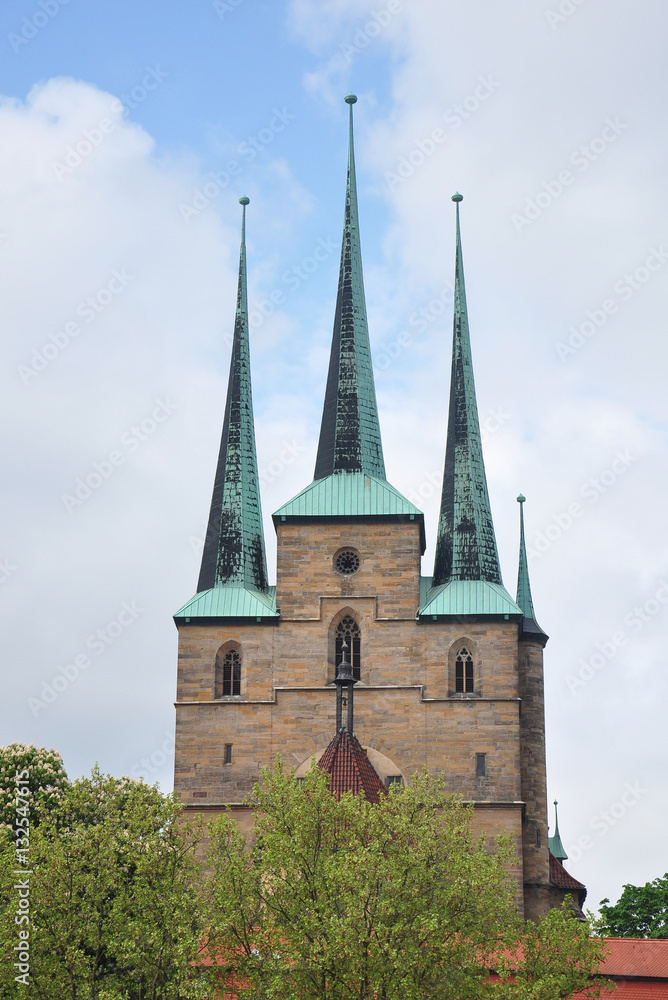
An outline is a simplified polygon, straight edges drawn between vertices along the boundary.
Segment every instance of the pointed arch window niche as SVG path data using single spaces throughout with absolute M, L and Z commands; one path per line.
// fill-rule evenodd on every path
M 472 655 L 466 646 L 462 646 L 457 654 L 455 662 L 455 693 L 474 693 L 474 667 Z
M 226 644 L 219 649 L 216 657 L 215 672 L 215 699 L 241 695 L 241 671 L 242 667 L 241 650 L 237 644 Z
M 361 632 L 358 624 L 352 615 L 346 615 L 339 623 L 336 629 L 335 656 L 335 668 L 343 661 L 343 643 L 346 642 L 348 647 L 347 654 L 348 662 L 352 663 L 353 674 L 356 679 L 360 681 L 361 655 Z

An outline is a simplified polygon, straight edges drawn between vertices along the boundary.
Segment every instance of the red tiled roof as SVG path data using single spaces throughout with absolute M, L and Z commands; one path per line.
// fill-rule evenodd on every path
M 667 980 L 662 986 L 668 999 L 668 939 L 656 939 L 606 938 L 607 957 L 601 967 L 602 974 L 606 976 L 633 977 L 644 977 Z
M 668 1000 L 668 984 L 660 981 L 627 981 L 614 981 L 614 990 L 601 992 L 601 998 L 608 1000 Z M 588 998 L 592 995 L 587 992 L 574 994 L 573 1000 Z
M 587 889 L 584 885 L 568 873 L 561 862 L 550 851 L 549 858 L 549 871 L 550 879 L 553 883 L 561 888 L 568 889 Z
M 318 762 L 318 766 L 331 775 L 330 789 L 338 798 L 345 792 L 350 791 L 357 794 L 363 790 L 366 799 L 374 803 L 378 802 L 381 794 L 387 793 L 385 787 L 369 760 L 366 753 L 355 736 L 350 734 L 347 730 L 342 730 L 334 737 Z

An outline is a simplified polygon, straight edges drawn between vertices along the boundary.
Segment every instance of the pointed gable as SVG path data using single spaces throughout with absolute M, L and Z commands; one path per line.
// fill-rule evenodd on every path
M 347 791 L 356 794 L 363 792 L 366 800 L 377 804 L 381 795 L 386 793 L 386 788 L 370 762 L 366 753 L 355 736 L 345 729 L 341 729 L 334 737 L 318 762 L 318 766 L 331 776 L 330 789 L 338 798 Z

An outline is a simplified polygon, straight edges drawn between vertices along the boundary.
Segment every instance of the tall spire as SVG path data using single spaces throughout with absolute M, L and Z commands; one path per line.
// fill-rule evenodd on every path
M 353 106 L 358 98 L 350 93 L 345 99 L 349 106 L 349 146 L 344 224 L 337 298 L 330 360 L 314 479 L 320 480 L 339 472 L 361 472 L 385 481 L 385 473 L 368 334 L 360 244 L 353 138 Z
M 252 402 L 250 364 L 246 266 L 245 215 L 249 199 L 242 196 L 242 226 L 237 301 L 226 407 L 210 512 L 198 585 L 198 593 L 223 585 L 254 589 L 265 593 L 268 588 L 265 551 L 261 512 Z
M 568 856 L 563 846 L 559 830 L 557 807 L 558 803 L 556 799 L 553 804 L 555 808 L 555 832 L 553 836 L 549 837 L 549 849 L 552 855 L 560 861 L 567 860 Z
M 544 637 L 546 643 L 548 637 L 542 630 L 536 621 L 530 586 L 525 538 L 523 506 L 527 500 L 521 493 L 517 498 L 520 508 L 520 543 L 518 577 L 516 602 L 523 612 L 522 633 L 527 635 L 531 634 L 536 637 Z
M 445 464 L 433 584 L 437 586 L 452 581 L 485 581 L 498 584 L 502 583 L 483 460 L 470 345 L 460 232 L 459 207 L 463 195 L 457 193 L 451 198 L 456 204 L 456 250 L 453 343 L 449 412 Z

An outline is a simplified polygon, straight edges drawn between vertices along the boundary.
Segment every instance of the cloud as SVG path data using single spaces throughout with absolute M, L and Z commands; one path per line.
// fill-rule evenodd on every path
M 14 567 L 0 591 L 5 608 L 6 705 L 13 705 L 5 736 L 62 746 L 62 734 L 74 730 L 88 734 L 104 768 L 120 742 L 114 770 L 129 769 L 170 724 L 175 672 L 171 614 L 188 596 L 196 575 L 196 557 L 187 544 L 188 532 L 206 511 L 224 398 L 226 354 L 220 323 L 235 293 L 238 234 L 222 225 L 219 212 L 203 213 L 192 226 L 185 226 L 178 209 L 201 178 L 191 162 L 159 156 L 152 137 L 126 117 L 118 99 L 86 83 L 59 78 L 33 88 L 25 102 L 4 99 L 0 107 L 2 311 L 6 339 L 1 391 L 13 430 L 5 440 L 4 463 L 8 473 L 0 553 Z M 133 601 L 142 610 L 127 629 L 114 624 Z M 58 697 L 35 712 L 27 703 L 55 686 Z M 66 764 L 74 774 L 90 766 L 71 747 Z M 160 705 L 145 732 L 143 722 L 149 705 Z M 90 659 L 74 678 L 76 656 Z M 168 786 L 172 778 L 167 765 L 160 776 Z
M 450 308 L 443 309 L 452 275 L 454 214 L 449 195 L 463 191 L 462 233 L 480 418 L 498 411 L 507 415 L 485 442 L 486 467 L 507 587 L 513 588 L 517 562 L 517 492 L 525 492 L 528 541 L 535 551 L 531 571 L 538 619 L 552 637 L 546 651 L 549 787 L 560 800 L 562 833 L 569 844 L 590 833 L 589 820 L 618 799 L 627 783 L 642 779 L 647 789 L 633 810 L 578 856 L 572 872 L 590 886 L 590 903 L 617 893 L 625 881 L 645 881 L 663 873 L 662 834 L 666 822 L 662 703 L 666 692 L 666 608 L 653 597 L 668 575 L 665 499 L 667 452 L 665 295 L 668 286 L 665 171 L 668 150 L 657 78 L 666 13 L 629 11 L 622 3 L 572 5 L 572 16 L 554 19 L 560 5 L 507 2 L 484 5 L 417 2 L 401 4 L 399 41 L 389 25 L 347 71 L 375 100 L 374 112 L 357 121 L 358 173 L 385 211 L 384 277 L 367 276 L 367 294 L 383 361 L 377 379 L 389 476 L 404 493 L 422 496 L 431 554 L 439 499 L 433 471 L 440 471 L 446 419 Z M 338 4 L 316 25 L 313 5 L 302 1 L 291 8 L 314 55 L 306 83 L 327 102 L 346 75 L 335 58 L 345 36 L 370 13 L 366 4 Z M 618 632 L 627 639 L 583 687 L 569 688 L 567 680 Z M 382 76 L 373 72 L 381 50 L 386 60 Z

